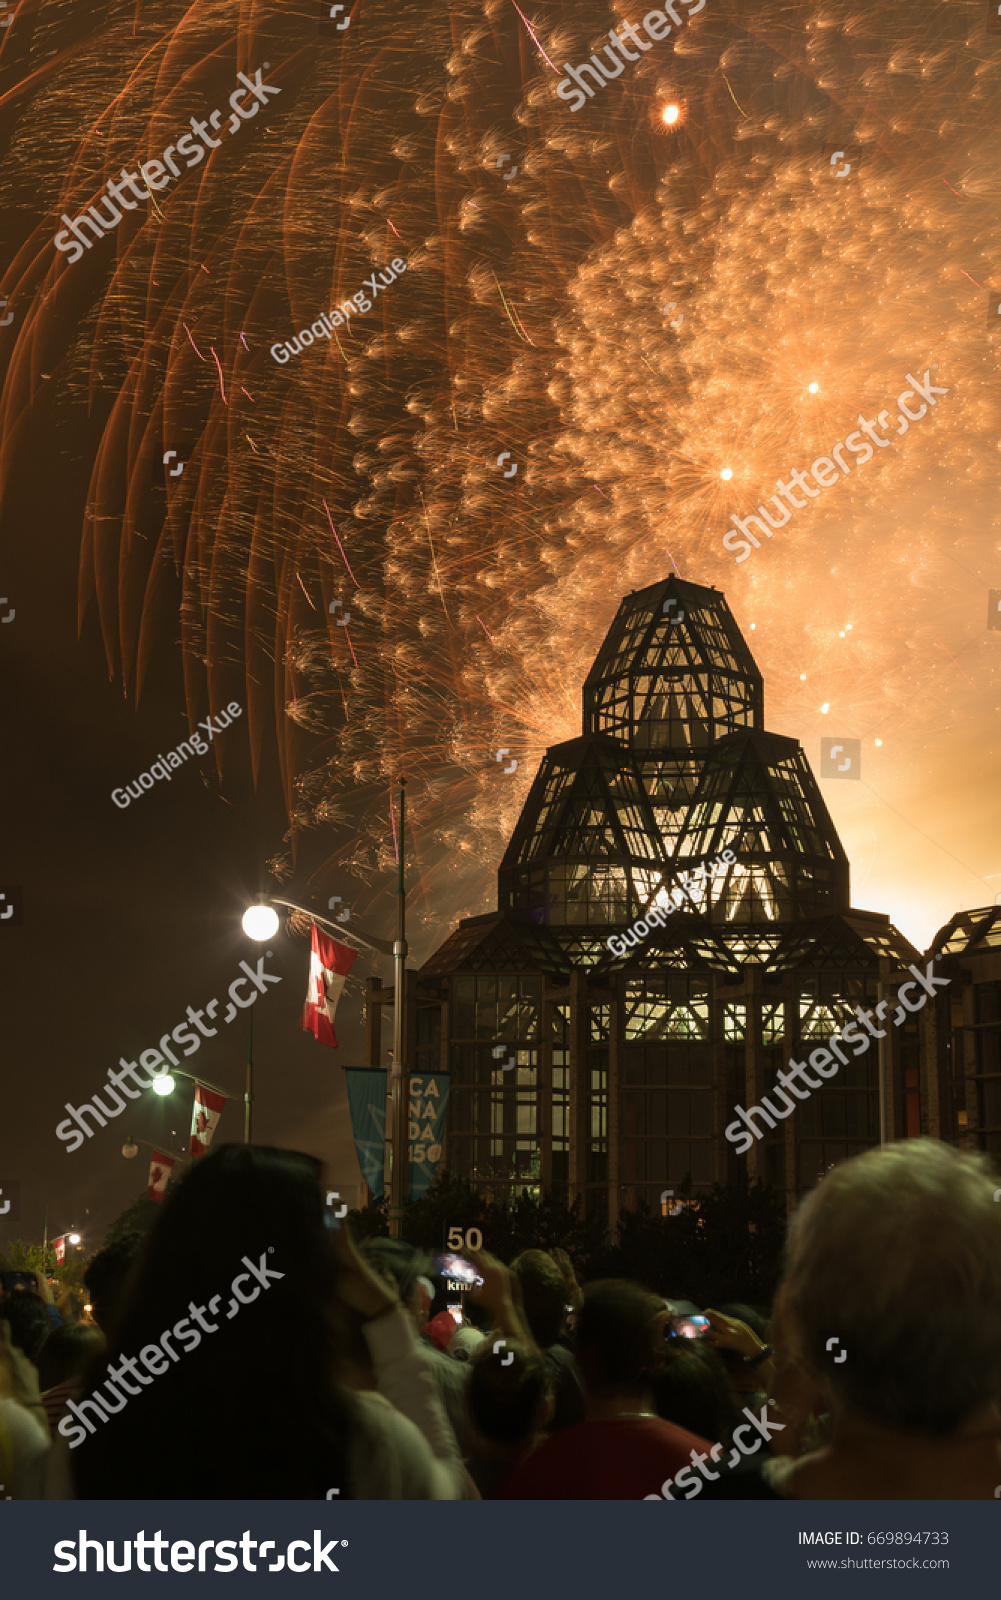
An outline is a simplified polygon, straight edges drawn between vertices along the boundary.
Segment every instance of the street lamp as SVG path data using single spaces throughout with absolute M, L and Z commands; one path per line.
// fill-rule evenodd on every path
M 258 903 L 246 909 L 242 921 L 243 932 L 250 938 L 259 942 L 264 942 L 272 938 L 279 928 L 279 917 L 270 905 Z
M 133 1159 L 139 1154 L 139 1145 L 144 1145 L 154 1152 L 161 1148 L 163 1141 L 158 1145 L 146 1139 L 128 1136 L 122 1147 L 121 1154 L 127 1159 Z M 183 1147 L 178 1156 L 174 1156 L 174 1160 L 181 1159 L 186 1161 L 190 1159 L 184 1152 Z
M 81 1235 L 74 1233 L 67 1236 L 67 1242 L 71 1245 L 75 1246 L 80 1244 L 81 1240 Z
M 173 1093 L 176 1087 L 175 1078 L 179 1077 L 193 1084 L 201 1083 L 227 1100 L 235 1098 L 231 1090 L 223 1088 L 209 1080 L 201 1073 L 197 1077 L 181 1069 L 175 1067 L 173 1073 L 166 1071 L 152 1074 L 150 1087 L 159 1097 L 166 1097 Z M 133 1159 L 138 1153 L 138 1143 L 130 1134 L 123 1145 L 121 1154 L 127 1159 Z M 245 1126 L 245 1142 L 249 1142 L 249 1129 Z M 150 1143 L 143 1139 L 141 1143 Z
M 262 896 L 256 903 L 246 909 L 242 919 L 242 927 L 245 935 L 256 942 L 265 942 L 273 937 L 278 930 L 280 919 L 272 906 Z M 244 1104 L 244 1144 L 251 1143 L 253 1091 L 253 1006 L 249 1006 L 247 1011 L 248 1019 L 248 1052 L 246 1072 Z
M 393 1052 L 390 1073 L 386 1132 L 387 1166 L 391 1166 L 388 1188 L 391 1237 L 402 1238 L 402 1219 L 406 1200 L 408 1171 L 405 1109 L 410 1078 L 404 1061 L 405 1041 L 406 960 L 408 949 L 405 932 L 404 831 L 405 823 L 405 788 L 401 779 L 397 888 L 397 937 L 392 942 L 360 932 L 354 919 L 349 927 L 322 917 L 310 908 L 278 896 L 260 897 L 256 905 L 248 908 L 243 917 L 243 928 L 250 938 L 269 939 L 277 927 L 277 917 L 266 933 L 253 930 L 262 925 L 256 920 L 270 906 L 282 906 L 299 912 L 333 933 L 340 942 L 351 942 L 394 959 Z M 246 1139 L 248 1143 L 252 1076 L 252 1050 L 247 1079 Z
M 353 940 L 366 948 L 384 955 L 394 955 L 394 943 L 369 934 L 363 934 L 358 931 L 356 924 L 353 919 L 350 927 L 323 917 L 313 909 L 283 898 L 272 896 L 269 903 L 300 912 L 314 922 L 330 930 L 340 941 Z M 249 908 L 244 917 L 244 927 L 247 932 L 246 919 L 253 912 L 260 908 L 260 901 L 257 906 Z

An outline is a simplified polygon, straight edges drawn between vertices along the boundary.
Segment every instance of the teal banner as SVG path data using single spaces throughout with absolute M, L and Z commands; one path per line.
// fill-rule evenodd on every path
M 345 1068 L 352 1128 L 357 1157 L 362 1176 L 376 1199 L 382 1199 L 384 1187 L 386 1094 L 386 1073 L 384 1069 Z
M 410 1075 L 409 1086 L 409 1126 L 408 1133 L 410 1149 L 409 1182 L 409 1199 L 414 1201 L 422 1197 L 432 1182 L 441 1158 L 445 1121 L 451 1078 L 449 1073 Z

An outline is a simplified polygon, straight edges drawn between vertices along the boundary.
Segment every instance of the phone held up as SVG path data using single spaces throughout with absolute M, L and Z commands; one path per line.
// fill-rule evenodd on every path
M 682 1337 L 692 1339 L 705 1339 L 711 1330 L 711 1325 L 708 1317 L 702 1314 L 685 1314 L 673 1316 L 669 1319 L 668 1326 L 670 1331 L 668 1337 L 675 1338 Z
M 35 1293 L 37 1289 L 36 1281 L 32 1273 L 21 1271 L 5 1270 L 0 1273 L 0 1293 L 16 1292 Z
M 433 1271 L 435 1276 L 448 1278 L 466 1287 L 482 1284 L 483 1280 L 473 1264 L 458 1254 L 446 1252 L 437 1254 L 434 1258 Z

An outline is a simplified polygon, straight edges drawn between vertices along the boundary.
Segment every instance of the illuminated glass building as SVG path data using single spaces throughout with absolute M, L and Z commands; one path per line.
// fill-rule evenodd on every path
M 986 1150 L 1001 1167 L 1001 904 L 958 912 L 936 936 L 928 954 L 938 956 L 942 971 L 953 976 L 953 983 L 924 1027 L 923 1113 L 928 1117 L 928 1129 L 963 1149 Z
M 820 1046 L 856 1009 L 891 997 L 920 955 L 882 914 L 851 909 L 848 861 L 805 755 L 796 740 L 765 731 L 762 677 L 721 593 L 672 578 L 624 598 L 584 685 L 582 735 L 546 752 L 500 866 L 497 912 L 464 920 L 417 974 L 411 1071 L 450 1070 L 453 1078 L 443 1166 L 495 1199 L 554 1188 L 610 1221 L 643 1198 L 655 1209 L 690 1176 L 695 1191 L 745 1169 L 787 1190 L 790 1203 L 834 1163 L 879 1142 L 878 1051 L 883 1053 L 888 1138 L 940 1131 L 939 1107 L 953 1091 L 930 1092 L 920 1073 L 924 1034 L 941 1003 L 895 1027 L 740 1158 L 723 1135 L 736 1107 L 757 1105 L 783 1066 Z M 616 955 L 607 946 L 652 908 L 681 897 L 684 877 L 728 850 L 735 860 L 707 881 L 693 882 L 674 915 Z M 997 1085 L 990 1114 L 1001 1124 Z

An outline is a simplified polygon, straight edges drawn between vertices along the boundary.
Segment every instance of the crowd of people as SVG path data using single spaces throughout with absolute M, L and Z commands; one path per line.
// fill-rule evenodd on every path
M 930 1499 L 994 1498 L 1001 1485 L 1001 1206 L 988 1160 L 924 1138 L 866 1153 L 835 1168 L 802 1202 L 790 1226 L 781 1282 L 772 1308 L 727 1304 L 704 1311 L 620 1278 L 580 1284 L 562 1251 L 527 1250 L 507 1266 L 485 1251 L 470 1254 L 478 1277 L 457 1315 L 429 1254 L 400 1240 L 356 1241 L 326 1203 L 323 1167 L 307 1155 L 256 1146 L 222 1146 L 201 1159 L 168 1196 L 149 1234 L 127 1234 L 94 1256 L 85 1274 L 93 1323 L 64 1321 L 41 1272 L 0 1300 L 0 1495 L 16 1498 L 317 1499 Z

